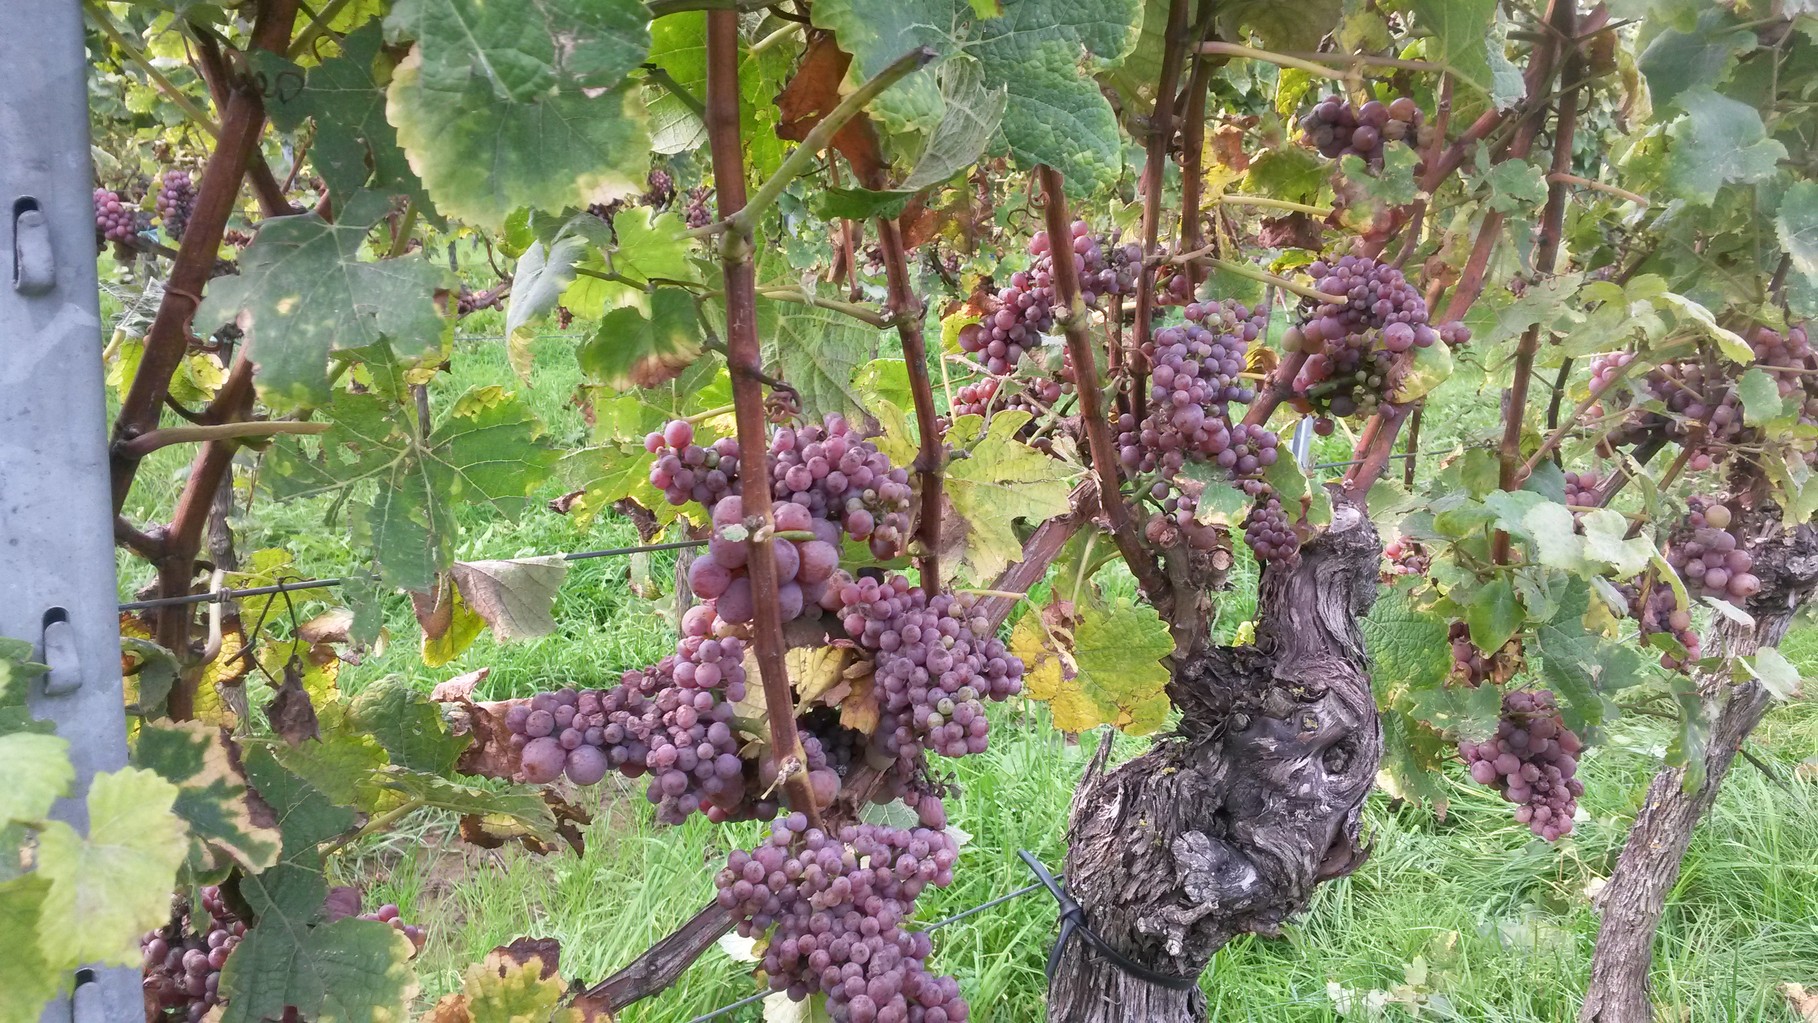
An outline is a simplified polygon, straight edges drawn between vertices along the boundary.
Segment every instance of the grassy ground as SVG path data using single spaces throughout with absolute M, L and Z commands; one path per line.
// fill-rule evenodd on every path
M 1281 1021 L 1412 1017 L 1521 1023 L 1572 1019 L 1597 926 L 1588 895 L 1608 874 L 1641 790 L 1667 743 L 1656 722 L 1630 718 L 1584 760 L 1586 819 L 1572 837 L 1552 847 L 1532 839 L 1494 796 L 1459 775 L 1444 819 L 1373 796 L 1366 810 L 1375 853 L 1354 877 L 1320 887 L 1312 908 L 1275 941 L 1241 939 L 1218 955 L 1203 982 L 1215 1019 Z M 523 933 L 560 938 L 565 975 L 593 980 L 624 963 L 706 903 L 712 874 L 729 847 L 749 844 L 759 826 L 655 826 L 638 783 L 611 780 L 576 797 L 597 811 L 584 854 L 537 858 L 515 850 L 476 851 L 449 840 L 446 821 L 425 814 L 382 842 L 345 851 L 334 869 L 431 928 L 423 963 L 428 996 L 451 989 L 463 965 Z M 1807 702 L 1778 710 L 1763 729 L 1755 750 L 1780 781 L 1741 763 L 1694 843 L 1657 946 L 1656 986 L 1665 1019 L 1694 1021 L 1789 1020 L 1773 985 L 1818 979 L 1818 785 L 1794 769 L 1818 750 L 1818 708 Z M 948 804 L 953 823 L 971 833 L 952 888 L 923 897 L 922 920 L 935 920 L 1028 883 L 1016 851 L 1027 848 L 1058 867 L 1070 791 L 1097 738 L 1066 746 L 1037 705 L 996 709 L 992 750 L 954 764 L 960 794 Z M 504 648 L 483 637 L 453 664 L 427 670 L 416 655 L 415 626 L 402 599 L 387 607 L 398 642 L 341 675 L 349 692 L 388 673 L 425 684 L 482 666 L 493 669 L 482 695 L 499 698 L 567 684 L 598 684 L 659 657 L 673 640 L 658 611 L 630 593 L 628 558 L 577 562 L 558 600 L 556 635 Z M 966 919 L 937 936 L 936 965 L 958 976 L 980 1021 L 1031 1021 L 1042 1017 L 1043 964 L 1054 927 L 1053 904 L 1034 894 Z M 321 501 L 278 506 L 261 497 L 236 521 L 241 551 L 284 545 L 304 574 L 335 575 L 350 566 L 341 526 Z M 587 531 L 539 509 L 517 524 L 493 521 L 464 510 L 463 558 L 504 557 L 635 543 L 627 523 L 603 520 Z M 747 966 L 714 949 L 665 994 L 628 1009 L 626 1020 L 677 1023 L 752 992 Z M 569 340 L 540 341 L 532 401 L 557 436 L 579 442 L 586 429 L 568 400 L 576 380 Z M 467 340 L 433 394 L 438 408 L 470 385 L 511 379 L 499 341 Z M 136 522 L 163 517 L 187 467 L 186 452 L 169 448 L 150 459 L 128 510 Z M 122 556 L 122 595 L 149 579 L 143 564 Z M 330 606 L 332 593 L 298 598 L 300 617 Z M 464 333 L 496 333 L 496 317 L 466 320 Z M 1323 442 L 1320 457 L 1343 459 L 1343 436 Z M 1121 756 L 1142 748 L 1143 740 L 1119 738 Z M 1245 618 L 1247 608 L 1231 607 L 1225 623 Z M 749 1007 L 727 1018 L 756 1020 Z

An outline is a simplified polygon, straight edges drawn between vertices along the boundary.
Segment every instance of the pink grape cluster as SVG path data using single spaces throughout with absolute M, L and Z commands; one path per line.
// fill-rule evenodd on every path
M 206 921 L 197 919 L 186 904 L 167 925 L 142 937 L 143 985 L 148 1005 L 155 1005 L 163 1018 L 197 1023 L 222 1000 L 219 992 L 220 974 L 229 956 L 245 935 L 247 927 L 226 905 L 217 886 L 207 886 L 200 893 Z
M 1347 255 L 1337 259 L 1316 261 L 1307 268 L 1324 300 L 1309 302 L 1301 322 L 1284 333 L 1283 346 L 1288 353 L 1303 352 L 1308 355 L 1293 383 L 1294 404 L 1304 412 L 1339 418 L 1372 413 L 1385 395 L 1398 387 L 1409 363 L 1407 352 L 1432 346 L 1443 334 L 1429 325 L 1426 302 L 1397 267 L 1365 257 Z M 1448 328 L 1452 336 L 1468 341 L 1468 332 L 1460 325 Z
M 786 623 L 802 616 L 805 611 L 815 612 L 840 558 L 840 528 L 825 518 L 816 517 L 805 505 L 779 500 L 771 506 L 777 533 L 812 534 L 813 539 L 791 540 L 776 537 L 768 542 L 777 571 L 779 614 Z M 746 540 L 725 537 L 724 529 L 744 522 L 742 497 L 730 493 L 712 507 L 714 533 L 706 552 L 694 559 L 688 570 L 689 589 L 708 605 L 721 621 L 740 627 L 752 621 L 755 613 L 752 584 L 747 570 L 751 547 Z
M 1024 665 L 995 635 L 987 619 L 973 613 L 973 597 L 939 592 L 932 597 L 897 573 L 884 578 L 840 576 L 828 590 L 824 605 L 837 614 L 848 636 L 873 655 L 875 685 L 879 688 L 884 717 L 876 734 L 884 739 L 885 751 L 900 759 L 924 746 L 951 758 L 985 751 L 989 727 L 982 700 L 1000 701 L 1020 692 Z
M 1223 546 L 1224 532 L 1220 527 L 1197 521 L 1197 496 L 1158 482 L 1152 489 L 1152 494 L 1161 504 L 1161 510 L 1151 514 L 1145 524 L 1144 536 L 1149 542 L 1158 547 L 1167 547 L 1178 539 L 1185 539 L 1191 548 L 1202 551 L 1209 551 Z
M 1498 787 L 1504 799 L 1518 805 L 1514 817 L 1547 842 L 1571 833 L 1578 798 L 1583 792 L 1583 784 L 1575 777 L 1581 741 L 1563 722 L 1551 692 L 1544 690 L 1517 690 L 1504 693 L 1502 714 L 1495 737 L 1485 742 L 1460 742 L 1460 751 L 1475 782 Z
M 1328 158 L 1335 159 L 1345 155 L 1357 155 L 1374 168 L 1382 168 L 1386 144 L 1402 140 L 1411 146 L 1418 145 L 1423 117 L 1415 101 L 1408 97 L 1399 97 L 1386 104 L 1375 99 L 1356 106 L 1339 96 L 1328 96 L 1298 120 L 1304 139 Z
M 1610 433 L 1609 442 L 1614 445 L 1638 444 L 1656 438 L 1692 447 L 1685 468 L 1693 472 L 1704 471 L 1726 458 L 1732 446 L 1742 439 L 1745 427 L 1739 393 L 1723 368 L 1694 359 L 1661 364 L 1633 383 L 1636 394 L 1650 403 L 1633 407 L 1620 427 Z
M 1027 251 L 1033 256 L 1029 269 L 1012 273 L 1009 283 L 989 303 L 980 322 L 963 327 L 956 338 L 962 348 L 992 375 L 1002 375 L 1014 369 L 1026 352 L 1042 343 L 1042 336 L 1053 330 L 1060 301 L 1052 278 L 1054 248 L 1045 230 L 1032 237 Z M 1092 237 L 1089 225 L 1082 221 L 1073 223 L 1068 243 L 1080 280 L 1082 298 L 1087 308 L 1097 308 L 1107 296 L 1133 293 L 1141 260 L 1140 247 Z
M 970 415 L 986 416 L 1005 409 L 1022 409 L 1031 413 L 1037 421 L 1048 414 L 1063 395 L 1065 388 L 1061 381 L 1043 377 L 989 376 L 957 388 L 950 413 L 955 417 Z
M 735 486 L 738 470 L 738 448 L 736 439 L 730 436 L 719 438 L 709 446 L 696 445 L 694 425 L 686 420 L 674 420 L 645 438 L 646 450 L 658 456 L 652 464 L 649 475 L 650 482 L 663 492 L 671 505 L 682 505 L 690 501 L 710 509 Z
M 1731 510 L 1714 497 L 1692 497 L 1689 502 L 1686 516 L 1669 540 L 1666 557 L 1693 596 L 1703 596 L 1733 602 L 1746 600 L 1760 591 L 1762 581 L 1752 572 L 1753 556 L 1730 529 L 1732 518 Z
M 1406 536 L 1401 536 L 1385 545 L 1383 555 L 1385 566 L 1382 574 L 1386 580 L 1407 576 L 1425 576 L 1430 569 L 1431 559 L 1418 542 Z
M 892 466 L 887 456 L 851 428 L 843 417 L 830 413 L 818 424 L 810 423 L 797 428 L 779 427 L 773 434 L 769 454 L 775 499 L 803 506 L 816 518 L 833 519 L 855 540 L 868 540 L 874 556 L 885 559 L 899 555 L 907 539 L 911 491 L 907 469 Z
M 1468 626 L 1464 621 L 1455 621 L 1449 626 L 1448 637 L 1451 647 L 1453 662 L 1451 678 L 1474 688 L 1490 678 L 1493 665 L 1492 658 L 1477 648 L 1471 639 Z
M 140 211 L 124 203 L 115 192 L 102 188 L 95 188 L 94 199 L 97 234 L 107 242 L 123 243 L 131 241 L 142 228 Z
M 395 904 L 388 903 L 380 906 L 375 912 L 359 914 L 358 919 L 384 923 L 405 936 L 411 942 L 414 952 L 420 952 L 426 943 L 427 933 L 425 929 L 419 926 L 405 923 L 402 918 L 400 908 Z
M 157 183 L 156 208 L 166 233 L 173 239 L 181 240 L 189 220 L 193 213 L 197 195 L 196 188 L 188 171 L 179 169 L 168 169 L 159 176 Z
M 1599 474 L 1593 471 L 1586 470 L 1581 472 L 1564 472 L 1564 490 L 1566 504 L 1573 506 L 1584 507 L 1596 505 L 1603 480 Z
M 1301 541 L 1277 495 L 1272 492 L 1255 503 L 1243 522 L 1244 539 L 1261 562 L 1288 562 L 1296 558 Z
M 1169 478 L 1190 461 L 1210 461 L 1238 476 L 1248 476 L 1274 463 L 1277 457 L 1277 436 L 1268 430 L 1231 422 L 1230 406 L 1249 404 L 1255 391 L 1242 381 L 1248 347 L 1259 335 L 1265 323 L 1260 310 L 1253 312 L 1240 304 L 1228 303 L 1189 303 L 1184 324 L 1160 329 L 1144 347 L 1151 368 L 1149 411 L 1139 424 L 1132 413 L 1119 416 L 1119 459 L 1130 472 L 1158 471 Z
M 761 966 L 772 988 L 799 1002 L 818 992 L 826 995 L 830 1016 L 841 1023 L 960 1023 L 970 1016 L 955 979 L 930 973 L 925 966 L 933 946 L 926 933 L 906 929 L 918 895 L 929 886 L 946 887 L 959 853 L 946 832 L 922 828 L 904 829 L 865 824 L 843 827 L 834 835 L 811 827 L 799 812 L 773 823 L 770 835 L 752 851 L 734 850 L 715 879 L 718 903 L 734 915 L 741 936 L 766 937 Z
M 1643 597 L 1640 587 L 1633 586 L 1623 587 L 1629 599 L 1630 614 L 1637 622 L 1642 639 L 1655 635 L 1670 635 L 1685 652 L 1683 657 L 1668 649 L 1661 654 L 1660 665 L 1669 670 L 1683 670 L 1702 656 L 1700 639 L 1693 627 L 1693 619 L 1688 609 L 1680 606 L 1674 588 L 1666 581 L 1654 580 Z

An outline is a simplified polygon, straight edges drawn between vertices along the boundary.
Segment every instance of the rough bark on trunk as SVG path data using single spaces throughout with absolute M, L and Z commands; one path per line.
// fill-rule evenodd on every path
M 1599 896 L 1602 915 L 1592 962 L 1592 974 L 1579 1016 L 1580 1023 L 1648 1023 L 1652 1018 L 1649 977 L 1653 943 L 1668 895 L 1676 881 L 1696 824 L 1711 807 L 1739 748 L 1770 707 L 1771 697 L 1758 683 L 1734 685 L 1726 677 L 1699 679 L 1711 728 L 1703 759 L 1704 779 L 1688 792 L 1685 768 L 1665 768 L 1653 778 L 1607 886 Z M 1752 628 L 1720 618 L 1710 648 L 1714 655 L 1747 656 L 1780 643 L 1800 605 L 1811 598 L 1818 583 L 1818 535 L 1807 525 L 1756 547 L 1755 572 L 1764 584 L 1746 608 L 1755 620 Z
M 1068 828 L 1067 887 L 1093 929 L 1123 955 L 1159 973 L 1195 978 L 1222 945 L 1240 933 L 1276 934 L 1282 921 L 1305 906 L 1316 883 L 1351 872 L 1367 854 L 1358 842 L 1360 810 L 1381 759 L 1381 737 L 1358 621 L 1375 599 L 1380 544 L 1363 510 L 1341 503 L 1330 528 L 1307 544 L 1294 565 L 1270 565 L 1262 579 L 1255 646 L 1212 648 L 1177 661 L 1169 694 L 1183 715 L 1179 727 L 1139 757 L 1107 773 L 1102 752 L 1076 790 Z M 1049 1023 L 1198 1023 L 1207 1017 L 1198 988 L 1180 991 L 1126 974 L 1082 940 L 1071 941 L 1049 986 Z

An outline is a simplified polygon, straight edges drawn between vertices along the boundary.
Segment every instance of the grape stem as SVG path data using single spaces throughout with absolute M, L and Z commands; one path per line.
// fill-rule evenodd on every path
M 289 49 L 289 56 L 294 59 L 311 50 L 320 37 L 331 32 L 329 24 L 350 4 L 351 0 L 330 0 L 313 19 L 303 32 L 299 34 Z
M 324 433 L 333 427 L 329 422 L 277 421 L 247 421 L 171 427 L 150 431 L 125 442 L 127 449 L 136 456 L 141 457 L 161 448 L 177 444 L 223 440 L 236 440 L 283 435 L 314 435 Z
M 1192 64 L 1184 94 L 1181 135 L 1181 192 L 1177 252 L 1198 249 L 1204 244 L 1201 230 L 1204 144 L 1207 105 L 1211 73 L 1215 65 L 1223 65 L 1225 60 L 1215 60 L 1193 47 L 1191 53 Z M 1193 31 L 1193 39 L 1196 43 L 1206 38 L 1217 10 L 1216 0 L 1201 0 L 1199 13 Z M 1188 265 L 1187 270 L 1190 289 L 1196 292 L 1203 276 L 1200 266 Z
M 1541 232 L 1534 258 L 1534 271 L 1544 277 L 1555 271 L 1562 240 L 1564 211 L 1568 191 L 1567 183 L 1558 177 L 1569 172 L 1582 87 L 1574 87 L 1562 96 L 1555 124 L 1548 195 L 1541 219 Z M 1504 415 L 1504 430 L 1499 451 L 1499 487 L 1506 492 L 1516 490 L 1522 478 L 1520 448 L 1533 366 L 1540 345 L 1541 325 L 1537 322 L 1525 330 L 1515 355 L 1512 379 Z M 1573 0 L 1562 0 L 1551 23 L 1562 39 L 1572 39 L 1576 30 L 1577 9 Z M 1492 538 L 1492 554 L 1497 564 L 1508 564 L 1510 553 L 1510 535 L 1499 529 Z M 1525 158 L 1532 136 L 1521 131 L 1509 150 L 1512 158 Z M 1582 62 L 1574 53 L 1565 61 L 1563 75 L 1570 78 Z M 1522 125 L 1524 130 L 1530 125 L 1538 126 L 1539 117 Z
M 932 47 L 920 47 L 901 56 L 848 96 L 811 129 L 801 142 L 782 162 L 778 168 L 737 211 L 703 227 L 684 232 L 687 237 L 710 237 L 717 234 L 751 236 L 757 220 L 795 178 L 812 166 L 840 129 L 881 93 L 907 75 L 925 66 L 939 55 Z M 723 15 L 737 11 L 713 10 L 709 16 Z
M 1287 54 L 1224 41 L 1213 40 L 1199 43 L 1199 52 L 1203 54 L 1253 59 L 1304 71 L 1314 76 L 1344 82 L 1348 85 L 1360 84 L 1360 77 L 1355 70 L 1339 70 L 1325 63 Z
M 674 79 L 666 70 L 654 64 L 644 64 L 642 70 L 646 80 L 657 85 L 674 97 L 685 106 L 698 118 L 705 118 L 705 105 L 700 99 Z
M 707 83 L 706 122 L 718 208 L 724 225 L 719 245 L 725 298 L 726 357 L 731 377 L 740 463 L 749 468 L 740 475 L 741 496 L 746 519 L 764 530 L 773 529 L 771 483 L 766 471 L 768 447 L 760 348 L 757 332 L 753 240 L 746 213 L 746 188 L 740 132 L 739 13 L 729 10 L 711 10 L 706 16 Z M 752 641 L 765 696 L 770 735 L 769 754 L 780 777 L 791 759 L 800 764 L 807 759 L 797 730 L 794 697 L 785 661 L 776 565 L 771 544 L 751 542 L 748 565 L 753 597 Z M 789 774 L 783 783 L 791 808 L 807 815 L 812 826 L 820 827 L 820 816 L 806 772 Z
M 1606 183 L 1564 172 L 1552 172 L 1547 175 L 1548 182 L 1576 185 L 1616 196 L 1644 207 L 1652 206 L 1651 202 L 1646 196 Z
M 1237 194 L 1221 194 L 1216 201 L 1218 205 L 1238 205 L 1282 210 L 1307 214 L 1323 219 L 1329 217 L 1333 212 L 1333 208 L 1317 206 L 1261 196 Z
M 1170 588 L 1154 562 L 1143 549 L 1132 526 L 1121 493 L 1117 455 L 1101 405 L 1102 397 L 1097 365 L 1088 328 L 1088 314 L 1081 295 L 1078 269 L 1071 258 L 1052 259 L 1052 280 L 1063 310 L 1055 319 L 1063 326 L 1074 371 L 1082 422 L 1087 433 L 1092 462 L 1099 481 L 1100 505 L 1115 542 L 1137 581 L 1165 620 L 1172 601 Z M 1071 237 L 1071 221 L 1060 173 L 1044 164 L 1037 169 L 1050 245 L 1059 256 L 1065 257 L 1064 243 Z
M 1247 279 L 1274 286 L 1308 299 L 1321 302 L 1329 301 L 1331 297 L 1320 293 L 1314 286 L 1301 284 L 1238 261 L 1224 259 L 1203 250 L 1166 260 L 1170 263 L 1197 263 L 1219 269 Z

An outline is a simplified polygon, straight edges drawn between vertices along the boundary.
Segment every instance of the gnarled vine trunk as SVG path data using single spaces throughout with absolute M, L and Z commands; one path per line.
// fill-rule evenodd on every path
M 1362 509 L 1340 504 L 1329 531 L 1307 543 L 1295 565 L 1270 566 L 1262 578 L 1255 646 L 1210 648 L 1177 661 L 1169 693 L 1183 715 L 1179 727 L 1141 756 L 1106 772 L 1103 749 L 1076 791 L 1068 828 L 1067 886 L 1092 929 L 1127 958 L 1159 973 L 1196 978 L 1223 944 L 1240 933 L 1275 934 L 1283 920 L 1305 906 L 1316 883 L 1354 870 L 1366 853 L 1358 844 L 1359 816 L 1381 758 L 1381 737 L 1358 621 L 1374 600 L 1381 546 Z M 1065 949 L 1049 988 L 1049 1023 L 1197 1023 L 1207 1017 L 1199 989 L 1174 989 L 1127 974 L 1086 942 L 1076 939 Z
M 1685 768 L 1666 768 L 1654 777 L 1626 840 L 1615 870 L 1599 898 L 1602 914 L 1592 962 L 1592 975 L 1579 1016 L 1580 1023 L 1648 1023 L 1652 1018 L 1649 979 L 1653 943 L 1669 891 L 1675 883 L 1697 822 L 1713 806 L 1719 789 L 1740 748 L 1770 706 L 1771 696 L 1758 682 L 1741 685 L 1706 676 L 1699 681 L 1711 727 L 1703 759 L 1704 779 L 1688 792 Z M 1764 582 L 1761 591 L 1747 603 L 1755 624 L 1751 628 L 1725 619 L 1715 626 L 1711 655 L 1748 656 L 1781 642 L 1798 608 L 1812 597 L 1818 585 L 1818 533 L 1804 525 L 1756 548 L 1755 572 Z

